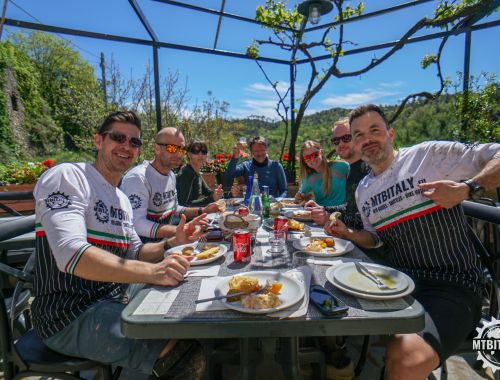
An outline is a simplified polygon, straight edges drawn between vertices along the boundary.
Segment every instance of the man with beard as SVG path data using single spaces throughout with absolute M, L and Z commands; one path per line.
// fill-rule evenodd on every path
M 352 139 L 349 128 L 349 118 L 343 118 L 334 123 L 332 130 L 332 141 L 339 157 L 348 162 L 350 166 L 346 184 L 346 204 L 338 206 L 329 206 L 321 207 L 313 200 L 308 201 L 305 205 L 305 210 L 311 211 L 311 215 L 314 222 L 319 225 L 325 225 L 329 218 L 329 215 L 335 212 L 341 212 L 341 219 L 347 226 L 358 229 L 362 228 L 361 218 L 356 203 L 355 196 L 355 192 L 359 182 L 370 170 L 368 166 L 354 150 Z
M 240 156 L 243 147 L 240 143 L 234 146 L 233 155 L 229 163 L 225 173 L 225 177 L 229 184 L 235 177 L 244 176 L 245 179 L 257 173 L 260 187 L 265 186 L 269 186 L 269 194 L 275 197 L 286 197 L 288 188 L 286 176 L 283 167 L 279 162 L 269 159 L 267 151 L 267 142 L 265 138 L 261 137 L 256 137 L 251 140 L 249 145 L 253 158 L 238 165 L 237 162 Z
M 97 156 L 94 164 L 80 163 L 59 164 L 42 175 L 35 188 L 37 253 L 34 280 L 34 299 L 31 310 L 36 333 L 49 348 L 66 355 L 86 358 L 131 369 L 161 378 L 182 374 L 181 378 L 196 379 L 202 375 L 204 367 L 204 356 L 199 344 L 191 341 L 136 340 L 127 338 L 121 333 L 120 318 L 125 305 L 122 301 L 123 284 L 142 283 L 168 287 L 175 286 L 184 279 L 190 261 L 176 254 L 164 259 L 164 250 L 173 245 L 185 244 L 200 237 L 199 225 L 205 214 L 186 224 L 183 215 L 173 238 L 156 243 L 142 244 L 132 223 L 132 208 L 127 197 L 117 186 L 123 174 L 138 157 L 141 145 L 141 122 L 133 112 L 116 112 L 107 117 L 94 137 Z
M 413 296 L 421 303 L 425 310 L 425 328 L 417 334 L 397 334 L 391 338 L 387 348 L 385 375 L 387 379 L 424 379 L 453 353 L 475 327 L 480 317 L 483 270 L 468 233 L 465 216 L 460 203 L 467 199 L 478 199 L 486 189 L 493 189 L 500 185 L 500 144 L 468 145 L 456 142 L 427 142 L 397 151 L 393 148 L 394 133 L 381 109 L 374 105 L 364 105 L 353 110 L 349 120 L 355 150 L 373 170 L 359 183 L 356 193 L 357 205 L 361 212 L 364 230 L 356 230 L 346 227 L 343 222 L 327 223 L 325 231 L 337 237 L 348 239 L 362 247 L 373 247 L 383 244 L 391 247 L 390 263 L 396 268 L 411 276 L 416 286 Z
M 183 207 L 178 204 L 175 175 L 172 170 L 181 166 L 183 158 L 186 152 L 184 135 L 177 129 L 170 126 L 159 131 L 156 136 L 154 146 L 155 158 L 151 161 L 146 160 L 129 171 L 124 177 L 120 186 L 129 199 L 132 205 L 135 229 L 143 242 L 155 241 L 164 237 L 170 237 L 175 234 L 176 226 L 172 224 L 183 214 L 189 219 L 204 213 L 217 212 L 219 208 L 215 202 L 203 207 Z

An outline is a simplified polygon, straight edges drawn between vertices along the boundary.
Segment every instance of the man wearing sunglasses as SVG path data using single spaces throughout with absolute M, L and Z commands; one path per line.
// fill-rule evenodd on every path
M 172 169 L 181 167 L 186 152 L 184 135 L 177 129 L 170 126 L 159 131 L 156 136 L 154 146 L 155 157 L 152 161 L 146 160 L 129 171 L 124 177 L 121 184 L 121 188 L 128 197 L 132 205 L 135 229 L 143 242 L 155 241 L 161 238 L 175 236 L 176 226 L 180 216 L 184 215 L 189 219 L 205 213 L 218 212 L 218 205 L 213 202 L 204 207 L 185 207 L 179 205 L 177 196 L 176 177 Z
M 500 144 L 494 143 L 478 144 L 464 144 L 459 142 L 431 141 L 396 150 L 394 146 L 395 131 L 390 126 L 381 108 L 372 104 L 357 107 L 351 113 L 349 122 L 355 150 L 371 168 L 371 172 L 361 180 L 356 191 L 356 199 L 363 223 L 363 230 L 348 228 L 340 221 L 326 223 L 325 231 L 334 236 L 353 241 L 357 246 L 369 248 L 383 244 L 391 247 L 390 262 L 391 266 L 409 275 L 416 285 L 413 297 L 419 301 L 425 310 L 425 324 L 422 331 L 412 334 L 395 334 L 387 345 L 385 379 L 426 379 L 432 371 L 452 355 L 477 325 L 481 314 L 484 272 L 481 262 L 473 243 L 461 203 L 467 199 L 478 200 L 485 191 L 500 186 Z
M 237 163 L 243 149 L 243 145 L 239 143 L 234 146 L 233 155 L 229 163 L 225 173 L 225 177 L 228 182 L 232 182 L 235 177 L 245 176 L 245 179 L 257 173 L 259 180 L 259 186 L 269 186 L 269 194 L 275 197 L 286 197 L 288 189 L 286 176 L 282 165 L 277 161 L 269 159 L 267 151 L 268 144 L 266 138 L 258 136 L 252 139 L 249 145 L 253 158 L 252 160 L 247 160 L 237 166 Z
M 142 244 L 134 228 L 131 205 L 127 196 L 117 187 L 122 175 L 138 157 L 141 144 L 141 122 L 133 112 L 116 112 L 106 118 L 93 139 L 98 154 L 94 163 L 68 163 L 59 165 L 42 174 L 34 191 L 36 206 L 36 231 L 37 249 L 34 282 L 34 300 L 31 308 L 34 326 L 38 336 L 52 349 L 66 355 L 85 358 L 124 367 L 147 374 L 153 374 L 160 378 L 170 375 L 174 370 L 187 374 L 186 378 L 192 379 L 201 377 L 204 366 L 203 351 L 198 343 L 154 340 L 138 340 L 126 338 L 120 331 L 120 319 L 124 306 L 124 284 L 144 283 L 160 286 L 175 286 L 182 281 L 190 264 L 186 258 L 174 255 L 164 258 L 164 250 L 173 245 L 183 244 L 196 240 L 200 235 L 200 224 L 205 214 L 187 224 L 183 215 L 173 238 L 156 243 Z M 182 357 L 189 357 L 188 361 L 176 360 Z
M 338 206 L 331 206 L 321 207 L 314 200 L 308 201 L 305 205 L 305 209 L 311 211 L 311 216 L 316 224 L 323 225 L 327 222 L 331 213 L 336 212 L 342 212 L 341 220 L 350 227 L 359 229 L 362 228 L 362 221 L 356 203 L 355 196 L 355 192 L 359 182 L 370 170 L 369 166 L 363 161 L 358 153 L 354 151 L 354 147 L 349 127 L 349 118 L 343 118 L 334 123 L 332 130 L 332 142 L 339 157 L 348 162 L 350 166 L 346 184 L 346 204 Z

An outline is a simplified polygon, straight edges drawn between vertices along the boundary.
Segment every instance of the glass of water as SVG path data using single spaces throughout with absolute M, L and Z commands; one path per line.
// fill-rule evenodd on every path
M 269 252 L 273 254 L 277 254 L 282 253 L 285 249 L 286 234 L 285 231 L 271 231 L 269 234 L 269 241 L 270 247 Z

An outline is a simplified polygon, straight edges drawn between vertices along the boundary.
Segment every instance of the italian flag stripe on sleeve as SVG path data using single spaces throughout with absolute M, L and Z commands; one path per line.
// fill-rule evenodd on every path
M 403 222 L 409 220 L 414 219 L 441 209 L 441 207 L 435 204 L 432 200 L 429 200 L 410 207 L 397 212 L 385 218 L 380 220 L 373 224 L 377 232 L 379 232 Z
M 91 247 L 91 244 L 85 244 L 78 250 L 68 262 L 65 268 L 66 273 L 73 275 L 74 270 L 80 258 L 83 253 L 87 248 Z

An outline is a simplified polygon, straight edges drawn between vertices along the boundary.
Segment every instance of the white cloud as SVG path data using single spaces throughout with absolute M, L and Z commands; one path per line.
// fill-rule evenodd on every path
M 268 93 L 275 93 L 274 89 L 270 84 L 266 83 L 262 83 L 258 82 L 259 83 L 254 83 L 244 89 L 247 91 L 253 93 L 259 93 L 263 92 Z M 279 81 L 277 85 L 277 88 L 280 93 L 284 94 L 287 90 L 289 86 L 289 82 L 283 82 Z
M 400 87 L 404 85 L 406 83 L 403 81 L 395 81 L 393 82 L 385 82 L 378 84 L 382 87 L 389 88 Z
M 380 100 L 386 97 L 397 95 L 399 93 L 394 91 L 374 90 L 368 89 L 364 91 L 356 93 L 350 93 L 343 95 L 329 97 L 323 100 L 322 104 L 333 107 L 345 107 L 350 108 L 355 107 L 359 105 L 373 102 L 380 103 Z

